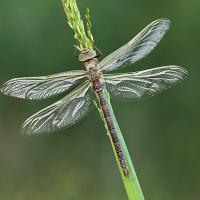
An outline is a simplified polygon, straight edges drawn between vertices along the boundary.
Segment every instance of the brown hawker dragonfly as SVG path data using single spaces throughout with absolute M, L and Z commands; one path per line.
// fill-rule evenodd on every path
M 169 28 L 170 22 L 168 19 L 160 19 L 153 22 L 146 27 L 130 41 L 126 44 L 109 55 L 100 62 L 98 60 L 98 56 L 95 50 L 86 49 L 79 54 L 79 61 L 83 63 L 83 70 L 70 71 L 47 76 L 31 77 L 18 78 L 10 80 L 3 85 L 1 90 L 4 94 L 24 99 L 39 100 L 48 98 L 67 91 L 79 83 L 79 86 L 59 101 L 49 106 L 38 112 L 26 120 L 22 126 L 22 134 L 27 135 L 33 135 L 53 132 L 73 125 L 85 117 L 94 104 L 93 102 L 96 94 L 108 128 L 115 147 L 116 152 L 125 177 L 129 175 L 129 171 L 127 163 L 122 151 L 120 142 L 118 138 L 111 114 L 108 108 L 107 102 L 105 98 L 105 91 L 108 91 L 111 97 L 126 100 L 137 100 L 152 96 L 172 86 L 183 79 L 188 74 L 184 68 L 173 65 L 160 67 L 137 72 L 110 74 L 105 74 L 132 64 L 149 54 L 160 41 Z
M 22 133 L 28 135 L 46 133 L 56 131 L 70 126 L 81 120 L 86 115 L 93 103 L 93 98 L 90 94 L 91 90 L 101 97 L 102 90 L 107 89 L 111 97 L 128 100 L 137 100 L 152 96 L 170 87 L 182 79 L 187 75 L 187 71 L 181 67 L 172 65 L 155 68 L 137 72 L 110 74 L 105 74 L 107 73 L 132 64 L 149 54 L 159 42 L 169 28 L 170 22 L 168 19 L 160 19 L 153 22 L 146 27 L 130 41 L 126 44 L 109 55 L 100 62 L 98 62 L 96 51 L 86 49 L 79 54 L 79 59 L 83 64 L 84 70 L 75 70 L 47 76 L 31 77 L 18 78 L 10 80 L 3 85 L 1 90 L 4 94 L 15 97 L 24 99 L 37 100 L 45 99 L 51 97 L 60 93 L 67 92 L 71 87 L 80 82 L 83 82 L 70 93 L 57 102 L 38 112 L 26 120 L 22 127 Z
M 92 106 L 95 95 L 91 93 L 96 94 L 115 147 L 124 175 L 128 177 L 129 170 L 124 156 L 122 152 L 121 147 L 105 97 L 104 92 L 106 89 L 111 97 L 126 100 L 138 100 L 152 96 L 172 86 L 183 79 L 187 75 L 187 71 L 181 67 L 172 65 L 155 68 L 137 72 L 110 74 L 105 74 L 107 73 L 135 63 L 150 53 L 159 42 L 169 28 L 170 22 L 168 19 L 160 19 L 153 22 L 146 27 L 130 41 L 126 44 L 109 55 L 100 62 L 98 62 L 98 56 L 95 50 L 86 49 L 79 54 L 79 61 L 83 63 L 84 70 L 75 70 L 47 76 L 18 78 L 10 80 L 3 85 L 1 90 L 4 94 L 24 99 L 37 100 L 45 99 L 61 93 L 66 92 L 75 85 L 79 83 L 79 86 L 59 101 L 49 106 L 38 112 L 26 120 L 22 126 L 22 134 L 28 135 L 32 135 L 53 132 L 73 125 L 86 116 Z

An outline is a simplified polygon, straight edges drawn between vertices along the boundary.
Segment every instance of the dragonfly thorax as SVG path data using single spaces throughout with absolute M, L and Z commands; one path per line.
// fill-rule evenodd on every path
M 95 80 L 100 79 L 101 75 L 101 73 L 99 71 L 98 61 L 96 53 L 96 51 L 88 49 L 86 49 L 82 51 L 79 55 L 79 61 L 83 62 L 84 66 L 84 70 L 85 70 L 88 76 L 88 78 L 90 81 L 94 81 Z
M 84 63 L 84 67 L 88 76 L 88 78 L 91 82 L 95 80 L 100 79 L 101 75 L 101 73 L 98 66 L 98 61 L 95 57 L 95 59 L 93 59 L 88 62 L 86 62 Z

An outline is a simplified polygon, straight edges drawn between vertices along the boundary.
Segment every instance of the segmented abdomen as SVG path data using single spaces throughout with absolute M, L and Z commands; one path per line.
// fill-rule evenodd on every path
M 109 130 L 112 140 L 114 144 L 116 153 L 118 157 L 118 159 L 120 163 L 120 165 L 125 176 L 128 177 L 129 175 L 129 171 L 125 157 L 122 151 L 121 145 L 118 137 L 116 132 L 116 128 L 115 127 L 110 113 L 103 93 L 103 87 L 98 78 L 97 80 L 93 81 L 93 87 L 98 96 L 100 105 L 105 119 L 105 121 Z

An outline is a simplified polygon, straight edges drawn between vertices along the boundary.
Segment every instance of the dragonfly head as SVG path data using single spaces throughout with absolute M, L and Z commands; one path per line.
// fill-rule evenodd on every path
M 95 50 L 87 49 L 83 50 L 79 55 L 79 57 L 78 57 L 80 62 L 84 62 L 88 60 L 92 60 L 90 59 L 96 58 L 97 55 Z

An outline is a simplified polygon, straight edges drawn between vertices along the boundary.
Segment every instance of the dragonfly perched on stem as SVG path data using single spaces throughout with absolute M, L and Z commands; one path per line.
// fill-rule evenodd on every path
M 99 101 L 100 106 L 104 116 L 105 121 L 110 132 L 121 167 L 125 176 L 129 176 L 129 170 L 124 156 L 121 149 L 121 145 L 117 136 L 113 121 L 103 92 L 108 91 L 111 97 L 126 100 L 138 100 L 152 96 L 172 86 L 183 79 L 187 75 L 187 71 L 181 67 L 172 65 L 155 68 L 137 72 L 110 74 L 105 74 L 107 73 L 132 64 L 149 54 L 159 42 L 169 28 L 170 22 L 168 19 L 159 19 L 152 22 L 131 40 L 123 46 L 112 53 L 100 62 L 98 60 L 98 56 L 96 51 L 92 49 L 85 49 L 78 55 L 79 61 L 83 63 L 83 70 L 70 71 L 47 76 L 18 78 L 10 80 L 3 85 L 1 90 L 4 94 L 24 99 L 37 100 L 45 99 L 61 93 L 66 92 L 75 85 L 78 84 L 80 85 L 59 101 L 49 106 L 38 112 L 26 120 L 22 126 L 22 134 L 29 135 L 48 133 L 68 127 L 76 123 L 86 116 L 93 104 L 95 98 L 95 94 Z

